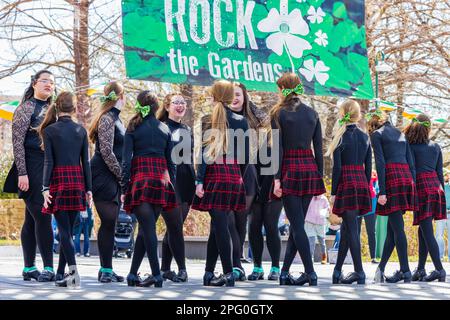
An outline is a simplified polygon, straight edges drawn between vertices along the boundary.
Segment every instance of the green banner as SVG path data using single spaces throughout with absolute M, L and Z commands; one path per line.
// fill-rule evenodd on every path
M 123 36 L 127 74 L 128 78 L 177 83 L 188 83 L 196 85 L 210 85 L 214 80 L 219 78 L 242 82 L 250 89 L 265 91 L 276 91 L 276 81 L 284 71 L 296 72 L 302 79 L 306 94 L 312 95 L 353 97 L 363 99 L 373 99 L 373 91 L 368 64 L 364 23 L 365 9 L 363 0 L 341 1 L 325 0 L 168 0 L 122 0 Z

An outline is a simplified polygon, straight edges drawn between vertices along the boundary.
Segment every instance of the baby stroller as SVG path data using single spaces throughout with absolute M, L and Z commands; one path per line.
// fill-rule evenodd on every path
M 115 229 L 114 242 L 114 257 L 118 258 L 120 256 L 124 256 L 121 254 L 125 253 L 128 258 L 131 258 L 132 256 L 134 245 L 134 231 L 136 223 L 132 216 L 127 214 L 121 208 L 118 218 Z

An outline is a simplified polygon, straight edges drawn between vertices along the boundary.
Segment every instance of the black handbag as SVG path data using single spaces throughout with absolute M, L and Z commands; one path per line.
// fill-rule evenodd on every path
M 3 191 L 5 193 L 18 193 L 18 171 L 16 166 L 14 162 L 7 176 L 4 184 Z

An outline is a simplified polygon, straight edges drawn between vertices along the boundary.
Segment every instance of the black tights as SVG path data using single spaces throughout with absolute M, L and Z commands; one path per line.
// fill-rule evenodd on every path
M 425 269 L 425 265 L 428 253 L 429 252 L 434 265 L 436 270 L 441 271 L 443 268 L 440 258 L 439 252 L 439 248 L 435 237 L 434 237 L 432 221 L 432 217 L 430 217 L 421 221 L 418 229 L 419 249 L 419 258 L 418 269 Z
M 100 262 L 101 267 L 104 268 L 112 269 L 112 261 L 114 246 L 114 240 L 115 228 L 118 215 L 119 211 L 119 206 L 116 202 L 110 201 L 97 201 L 95 205 L 101 221 L 100 227 L 98 231 L 98 246 Z
M 369 214 L 371 215 L 366 215 L 362 217 L 358 218 L 358 232 L 361 236 L 361 226 L 363 218 L 365 222 L 365 223 L 368 240 L 369 246 L 370 255 L 371 259 L 375 259 L 376 241 L 376 235 L 375 231 L 376 221 L 376 215 L 374 214 Z
M 396 247 L 399 259 L 400 264 L 400 268 L 402 272 L 406 272 L 410 271 L 408 262 L 407 241 L 404 229 L 403 212 L 398 210 L 397 212 L 391 213 L 388 217 L 387 234 L 383 249 L 382 256 L 379 266 L 379 269 L 383 272 L 388 261 L 393 251 L 394 247 Z
M 69 266 L 76 265 L 75 254 L 75 249 L 73 239 L 73 226 L 79 212 L 77 211 L 60 211 L 54 214 L 57 224 L 60 240 L 59 260 L 58 265 L 57 274 L 64 274 L 66 264 Z
M 347 255 L 348 249 L 350 249 L 354 266 L 354 270 L 357 272 L 362 272 L 363 270 L 361 254 L 361 250 L 359 234 L 358 227 L 358 215 L 359 211 L 355 210 L 351 211 L 347 211 L 342 215 L 343 221 L 340 232 L 341 234 L 339 247 L 337 260 L 336 262 L 335 269 L 341 271 L 343 263 Z
M 204 271 L 214 272 L 217 259 L 217 252 L 220 256 L 224 274 L 232 272 L 231 239 L 228 224 L 228 216 L 231 212 L 215 210 L 210 210 L 209 212 L 211 219 L 211 226 L 207 246 L 206 266 Z
M 143 203 L 133 210 L 139 224 L 139 229 L 135 244 L 130 273 L 136 275 L 146 252 L 149 260 L 153 276 L 159 276 L 160 272 L 158 256 L 158 241 L 156 231 L 156 223 L 162 207 L 147 203 Z
M 186 270 L 185 259 L 185 252 L 183 232 L 183 225 L 189 211 L 189 204 L 185 202 L 178 207 L 168 212 L 162 210 L 162 216 L 165 221 L 167 229 L 162 244 L 162 261 L 161 268 L 162 272 L 170 270 L 172 257 L 174 257 L 179 270 Z
M 266 236 L 267 246 L 272 262 L 272 267 L 276 267 L 279 268 L 279 264 L 281 248 L 281 241 L 280 234 L 278 230 L 278 222 L 282 208 L 282 204 L 281 200 L 276 200 L 266 203 L 261 203 L 255 202 L 253 205 L 253 209 L 250 216 L 249 235 L 250 246 L 252 250 L 254 265 L 256 267 L 262 267 L 262 257 L 264 245 L 264 239 L 262 233 L 262 226 L 264 225 Z
M 25 267 L 29 268 L 35 266 L 36 250 L 36 244 L 39 248 L 44 266 L 45 267 L 53 268 L 53 232 L 51 224 L 51 214 L 42 214 L 42 204 L 37 204 L 25 199 L 26 210 L 25 208 L 25 217 L 21 233 L 21 240 Z
M 289 195 L 282 198 L 285 211 L 290 224 L 290 233 L 286 247 L 286 251 L 282 271 L 288 272 L 298 250 L 306 273 L 310 273 L 314 271 L 314 269 L 310 250 L 309 241 L 304 228 L 304 224 L 305 218 L 312 196 L 309 195 L 300 197 Z

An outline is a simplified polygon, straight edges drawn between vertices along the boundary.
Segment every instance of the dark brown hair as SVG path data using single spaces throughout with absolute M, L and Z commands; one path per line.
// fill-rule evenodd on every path
M 111 110 L 116 104 L 118 100 L 107 100 L 101 104 L 100 108 L 94 118 L 89 129 L 89 139 L 94 143 L 96 142 L 99 122 L 102 116 Z M 124 93 L 124 88 L 122 84 L 118 82 L 114 81 L 107 84 L 104 88 L 104 95 L 107 96 L 114 91 L 119 100 Z
M 151 93 L 149 90 L 145 90 L 140 92 L 137 97 L 137 101 L 139 102 L 141 106 L 149 106 L 150 108 L 150 114 L 155 115 L 159 109 L 159 105 L 158 100 L 155 94 Z M 126 130 L 131 132 L 135 130 L 137 126 L 138 126 L 142 123 L 143 119 L 142 113 L 138 112 L 131 118 L 131 119 Z
M 171 93 L 166 95 L 163 101 L 162 107 L 160 108 L 159 109 L 156 115 L 156 118 L 161 121 L 163 122 L 167 120 L 169 117 L 169 113 L 167 110 L 170 106 L 172 98 L 175 96 L 181 96 L 184 100 L 184 96 L 180 93 Z
M 294 92 L 284 97 L 269 111 L 270 119 L 275 121 L 279 127 L 278 117 L 279 119 L 279 114 L 282 108 L 283 108 L 299 101 L 299 96 Z M 294 89 L 298 84 L 302 84 L 300 78 L 294 73 L 288 73 L 283 74 L 276 82 L 279 89 Z
M 420 123 L 413 120 L 403 131 L 407 140 L 409 144 L 420 144 L 429 142 L 429 136 L 431 129 L 431 123 L 430 118 L 424 114 L 420 114 L 415 118 L 422 123 Z M 423 125 L 424 122 L 429 122 L 430 126 Z
M 383 111 L 381 111 L 381 117 L 376 115 L 372 115 L 370 119 L 370 120 L 367 121 L 367 130 L 369 134 L 371 134 L 375 131 L 382 127 L 387 120 L 388 118 L 387 114 Z
M 76 109 L 76 104 L 77 102 L 76 95 L 70 92 L 61 92 L 57 97 L 55 101 L 48 109 L 44 119 L 40 126 L 37 129 L 37 131 L 41 140 L 41 149 L 44 150 L 44 142 L 43 135 L 44 129 L 53 123 L 57 121 L 57 115 L 60 113 L 67 113 L 71 114 L 75 113 Z
M 41 70 L 31 77 L 31 80 L 29 85 L 25 91 L 22 98 L 21 103 L 21 104 L 28 100 L 29 100 L 34 97 L 34 89 L 33 87 L 39 79 L 42 74 L 46 74 L 53 75 L 53 73 L 48 70 Z M 47 100 L 47 101 L 50 105 L 52 98 L 52 96 L 50 96 Z
M 250 104 L 248 92 L 244 84 L 238 82 L 234 82 L 234 86 L 241 88 L 243 92 L 244 99 L 243 104 L 243 115 L 247 120 L 249 124 L 252 129 L 258 129 L 261 125 L 259 121 L 256 117 L 252 111 L 250 107 Z

